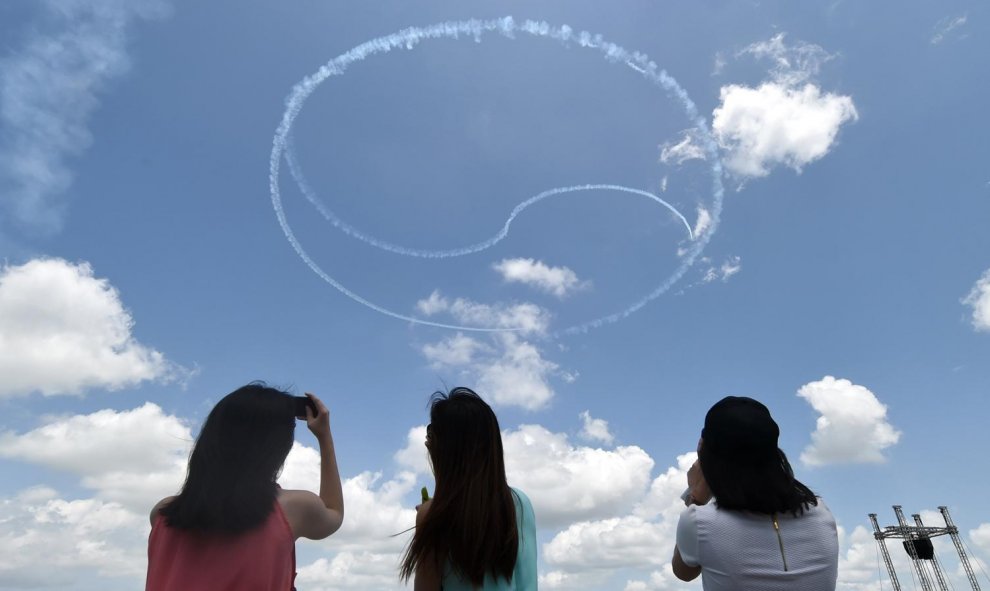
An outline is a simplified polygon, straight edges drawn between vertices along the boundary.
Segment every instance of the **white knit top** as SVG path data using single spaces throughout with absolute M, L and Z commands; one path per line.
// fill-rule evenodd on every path
M 836 587 L 838 554 L 838 544 L 835 520 L 820 498 L 818 504 L 797 517 L 787 514 L 776 516 L 779 533 L 770 515 L 718 509 L 716 503 L 700 506 L 690 506 L 681 514 L 677 531 L 677 545 L 684 563 L 690 566 L 702 566 L 703 591 L 834 591 Z

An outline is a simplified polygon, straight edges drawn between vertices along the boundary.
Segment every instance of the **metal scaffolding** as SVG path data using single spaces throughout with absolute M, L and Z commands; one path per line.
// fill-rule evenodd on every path
M 887 539 L 900 539 L 911 560 L 919 579 L 922 591 L 950 591 L 941 565 L 935 555 L 931 539 L 943 535 L 950 536 L 973 591 L 980 591 L 980 587 L 958 533 L 958 529 L 953 523 L 946 506 L 937 507 L 945 522 L 945 527 L 932 527 L 924 525 L 919 514 L 912 514 L 915 524 L 909 526 L 900 505 L 894 505 L 893 509 L 899 525 L 880 528 L 876 513 L 868 514 L 874 529 L 874 535 L 887 568 L 894 591 L 901 591 L 901 586 L 886 544 Z M 932 570 L 929 574 L 929 564 Z

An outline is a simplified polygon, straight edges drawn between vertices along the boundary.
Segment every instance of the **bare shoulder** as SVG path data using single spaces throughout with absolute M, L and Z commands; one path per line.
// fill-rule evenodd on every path
M 150 513 L 150 522 L 153 527 L 160 510 L 170 503 L 170 502 L 176 498 L 176 496 L 169 496 L 159 501 L 152 509 Z

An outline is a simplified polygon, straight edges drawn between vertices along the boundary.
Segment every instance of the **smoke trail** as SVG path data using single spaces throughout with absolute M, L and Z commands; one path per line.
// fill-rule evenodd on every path
M 279 183 L 281 160 L 286 157 L 291 171 L 298 168 L 289 144 L 293 124 L 308 97 L 329 77 L 343 75 L 350 65 L 377 54 L 385 54 L 395 49 L 411 50 L 424 40 L 468 37 L 479 43 L 485 33 L 498 33 L 510 39 L 521 33 L 597 50 L 610 62 L 625 65 L 662 89 L 679 102 L 696 128 L 712 168 L 713 182 L 713 200 L 710 226 L 698 236 L 692 236 L 693 241 L 675 272 L 648 294 L 621 311 L 564 329 L 560 334 L 580 333 L 627 317 L 664 293 L 684 275 L 703 250 L 718 227 L 724 194 L 721 163 L 716 142 L 693 102 L 676 80 L 643 53 L 633 52 L 586 31 L 576 32 L 568 26 L 553 27 L 547 23 L 528 20 L 518 23 L 510 16 L 499 19 L 446 22 L 425 27 L 412 27 L 361 44 L 333 59 L 295 85 L 286 102 L 286 109 L 274 136 L 270 164 L 270 187 L 272 202 L 279 223 L 290 244 L 304 262 L 322 279 L 351 299 L 385 315 L 417 324 L 467 331 L 495 332 L 520 330 L 520 328 L 488 328 L 451 325 L 400 314 L 373 303 L 348 289 L 322 270 L 301 246 L 289 225 L 283 209 Z M 320 203 L 306 183 L 299 182 L 304 193 L 323 215 L 342 231 L 377 246 L 413 256 L 456 256 L 485 249 L 505 237 L 513 218 L 530 205 L 545 198 L 579 190 L 606 189 L 635 193 L 655 200 L 675 213 L 686 225 L 690 234 L 690 225 L 676 209 L 652 194 L 616 185 L 588 185 L 552 189 L 531 198 L 516 207 L 499 233 L 492 239 L 475 245 L 449 251 L 417 251 L 377 240 L 346 224 Z M 304 180 L 300 173 L 296 178 Z
M 508 235 L 512 222 L 527 208 L 547 198 L 581 191 L 606 190 L 621 192 L 644 197 L 658 203 L 672 212 L 684 226 L 690 239 L 694 240 L 693 228 L 683 214 L 668 202 L 649 192 L 633 188 L 611 184 L 589 184 L 555 188 L 540 193 L 518 204 L 512 211 L 501 229 L 492 237 L 472 245 L 452 249 L 432 250 L 410 248 L 388 242 L 367 234 L 342 220 L 326 206 L 309 184 L 303 173 L 296 157 L 294 147 L 290 140 L 284 156 L 293 177 L 306 198 L 328 222 L 346 234 L 375 247 L 400 255 L 423 258 L 442 259 L 476 253 L 487 249 L 499 243 Z

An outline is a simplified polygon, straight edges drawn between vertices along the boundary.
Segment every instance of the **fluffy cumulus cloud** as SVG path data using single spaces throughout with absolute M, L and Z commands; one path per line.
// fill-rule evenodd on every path
M 580 414 L 583 424 L 580 434 L 584 439 L 591 441 L 595 441 L 609 445 L 613 443 L 614 437 L 609 428 L 609 424 L 606 420 L 592 417 L 589 411 L 584 411 Z
M 801 453 L 801 460 L 808 465 L 820 465 L 842 463 L 873 463 L 885 461 L 884 450 L 898 442 L 901 434 L 887 420 L 887 409 L 869 389 L 846 380 L 827 376 L 821 380 L 804 385 L 798 390 L 798 395 L 806 400 L 820 415 L 817 421 L 811 444 Z
M 353 552 L 345 551 L 338 553 L 331 558 L 321 558 L 310 564 L 298 568 L 297 582 L 299 587 L 319 591 L 394 591 L 398 589 L 412 587 L 400 585 L 397 575 L 398 554 L 393 553 Z
M 138 342 L 132 335 L 133 319 L 124 306 L 116 289 L 105 279 L 95 277 L 92 268 L 86 263 L 75 264 L 61 259 L 34 259 L 22 265 L 0 267 L 0 375 L 5 376 L 0 385 L 0 397 L 39 392 L 44 395 L 77 394 L 88 388 L 118 389 L 149 380 L 170 380 L 183 370 L 167 361 L 161 353 Z
M 559 298 L 563 298 L 577 290 L 586 289 L 591 285 L 590 281 L 581 281 L 575 272 L 566 266 L 558 267 L 547 266 L 544 262 L 529 258 L 516 258 L 514 259 L 505 259 L 493 265 L 494 269 L 501 275 L 504 281 L 511 283 L 520 283 L 531 286 L 539 290 L 553 295 Z
M 150 529 L 146 511 L 140 515 L 116 503 L 90 499 L 63 499 L 55 490 L 45 487 L 34 487 L 23 491 L 10 498 L 0 498 L 0 589 L 55 588 L 69 590 L 92 588 L 93 579 L 98 577 L 100 589 L 130 589 L 144 576 L 147 536 Z
M 516 430 L 503 433 L 507 474 L 510 481 L 530 495 L 542 526 L 555 526 L 579 520 L 616 516 L 629 512 L 647 491 L 654 462 L 644 450 L 636 446 L 620 446 L 610 450 L 593 447 L 574 445 L 565 434 L 551 432 L 540 425 L 522 425 Z
M 686 472 L 697 456 L 693 452 L 678 456 L 676 464 L 654 478 L 645 494 L 641 494 L 631 509 L 623 514 L 598 520 L 587 520 L 575 522 L 556 534 L 543 548 L 543 555 L 549 569 L 542 580 L 548 588 L 575 589 L 597 588 L 595 584 L 618 572 L 641 573 L 638 578 L 628 579 L 625 589 L 661 589 L 688 588 L 673 577 L 669 564 L 674 546 L 677 520 L 684 507 L 680 497 L 686 485 Z
M 981 523 L 976 529 L 969 531 L 969 536 L 972 542 L 982 549 L 984 555 L 990 554 L 990 523 Z
M 44 466 L 79 476 L 81 485 L 95 491 L 98 498 L 115 502 L 135 512 L 145 512 L 160 498 L 175 493 L 182 484 L 188 455 L 192 442 L 192 435 L 188 426 L 177 417 L 165 414 L 156 404 L 147 403 L 132 410 L 116 411 L 108 409 L 88 414 L 56 418 L 33 430 L 20 434 L 9 432 L 0 433 L 0 457 Z
M 425 445 L 426 433 L 426 424 L 411 428 L 408 432 L 406 445 L 396 453 L 393 457 L 397 464 L 416 473 L 425 474 L 430 473 L 430 467 L 428 455 Z
M 93 142 L 87 124 L 110 80 L 126 72 L 131 62 L 127 53 L 128 38 L 136 21 L 165 16 L 168 5 L 164 0 L 42 0 L 35 3 L 41 11 L 40 18 L 8 56 L 0 59 L 0 126 L 4 130 L 0 151 L 0 201 L 18 222 L 34 230 L 53 231 L 61 227 L 63 205 L 61 197 L 71 184 L 73 177 L 68 160 L 84 151 Z
M 832 57 L 820 47 L 803 43 L 788 45 L 782 34 L 768 41 L 752 45 L 739 53 L 772 60 L 772 78 L 756 87 L 733 84 L 723 86 L 720 91 L 720 105 L 713 111 L 713 129 L 716 139 L 723 150 L 726 169 L 741 178 L 767 176 L 775 166 L 782 165 L 799 171 L 806 165 L 825 156 L 835 144 L 840 128 L 846 123 L 859 118 L 851 97 L 825 92 L 812 81 L 822 64 Z
M 857 119 L 858 115 L 850 97 L 825 92 L 811 83 L 798 87 L 790 87 L 777 82 L 767 82 L 755 88 L 738 85 L 727 85 L 720 90 L 721 105 L 713 112 L 713 126 L 717 140 L 726 153 L 725 163 L 728 170 L 742 177 L 762 177 L 768 175 L 774 166 L 783 165 L 799 171 L 806 165 L 825 156 L 834 144 L 840 128 L 846 122 Z
M 492 335 L 484 341 L 458 333 L 441 341 L 424 345 L 421 351 L 432 367 L 438 371 L 453 372 L 457 379 L 475 385 L 476 390 L 493 404 L 503 406 L 516 406 L 529 410 L 537 410 L 545 407 L 555 395 L 550 379 L 558 375 L 566 381 L 571 374 L 560 371 L 559 366 L 545 357 L 537 344 L 513 333 L 500 333 Z
M 983 331 L 990 332 L 990 271 L 988 269 L 972 288 L 968 295 L 962 300 L 964 304 L 970 307 L 972 311 L 971 317 L 972 325 L 977 331 Z
M 41 426 L 23 433 L 0 432 L 0 457 L 9 462 L 31 463 L 74 476 L 82 487 L 93 491 L 92 498 L 69 498 L 46 486 L 37 486 L 0 501 L 0 589 L 47 587 L 71 590 L 95 588 L 96 579 L 100 589 L 132 589 L 144 577 L 149 509 L 158 499 L 176 492 L 181 485 L 193 436 L 185 421 L 163 412 L 157 405 L 147 403 L 130 411 L 101 410 L 90 414 L 48 418 Z

